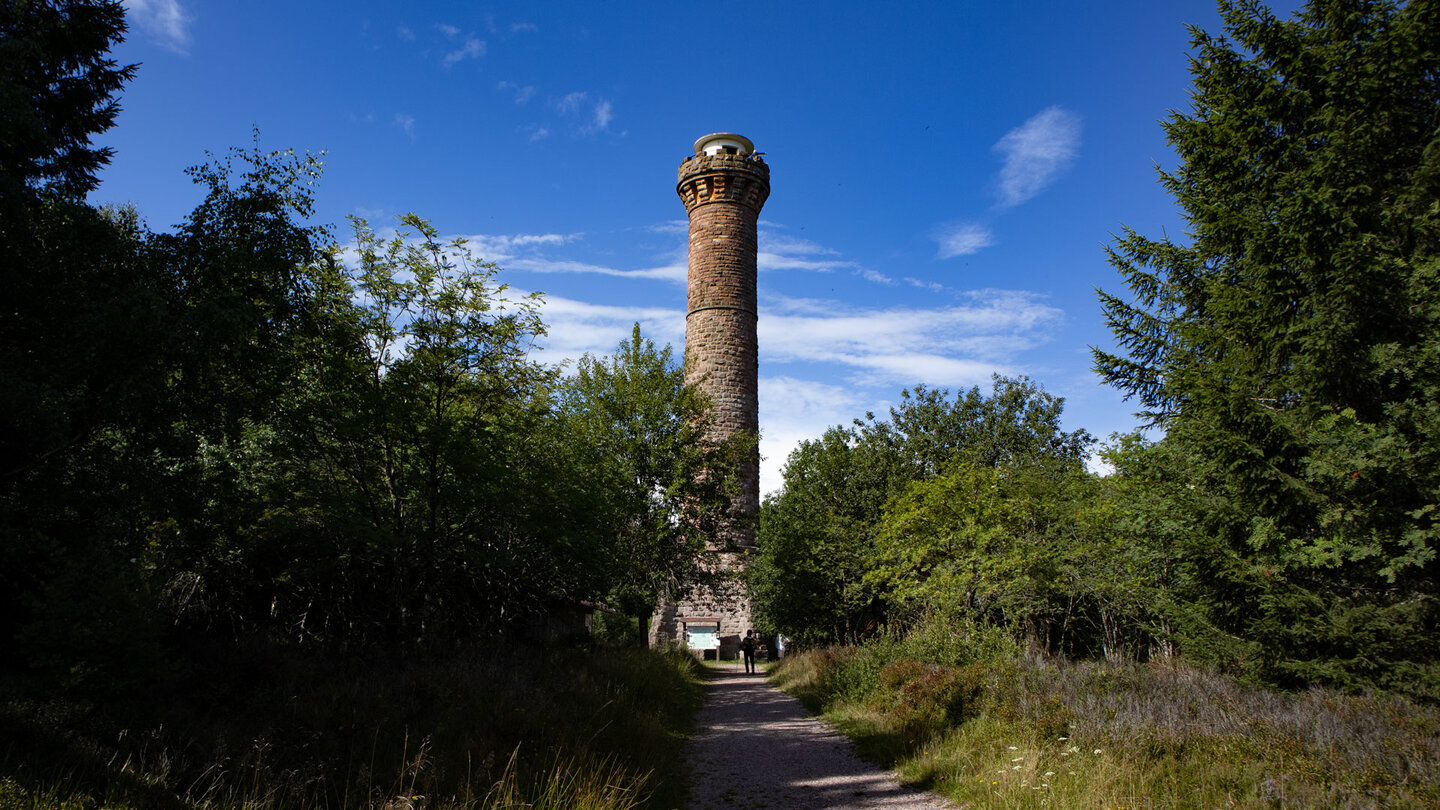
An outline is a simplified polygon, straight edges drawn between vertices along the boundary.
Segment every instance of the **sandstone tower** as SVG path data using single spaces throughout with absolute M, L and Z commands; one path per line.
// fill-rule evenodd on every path
M 769 169 L 746 137 L 730 133 L 714 133 L 696 140 L 693 155 L 679 166 L 677 189 L 689 218 L 688 298 L 685 349 L 688 382 L 696 384 L 712 399 L 714 410 L 711 438 L 721 440 L 742 432 L 758 437 L 757 262 L 757 220 L 769 193 Z M 750 627 L 750 607 L 742 593 L 700 589 L 673 605 L 663 605 L 651 633 L 653 642 L 684 641 L 688 630 L 692 644 L 706 643 L 718 637 L 722 656 L 729 658 L 740 636 Z M 733 570 L 743 564 L 743 555 L 754 543 L 754 527 L 760 504 L 757 448 L 740 471 L 740 490 L 713 546 L 724 551 L 722 565 Z

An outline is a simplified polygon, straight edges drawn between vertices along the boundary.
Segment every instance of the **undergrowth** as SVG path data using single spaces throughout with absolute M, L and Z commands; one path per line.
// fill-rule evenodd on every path
M 906 781 L 947 795 L 967 808 L 1188 808 L 1241 807 L 1425 808 L 1440 806 L 1440 710 L 1386 694 L 1350 695 L 1319 689 L 1294 694 L 1253 686 L 1176 661 L 1129 665 L 1059 660 L 1029 655 L 981 628 L 929 626 L 910 636 L 887 636 L 867 645 L 812 650 L 785 659 L 773 674 L 776 682 L 852 737 L 865 757 L 898 770 Z
M 388 810 L 521 807 L 619 809 L 676 807 L 685 799 L 685 773 L 678 744 L 703 696 L 698 670 L 690 656 L 635 649 L 573 649 L 499 648 L 418 659 L 322 655 L 258 642 L 244 648 L 224 647 L 156 693 L 94 699 L 43 697 L 15 682 L 4 682 L 0 696 L 0 810 L 15 808 L 382 808 Z

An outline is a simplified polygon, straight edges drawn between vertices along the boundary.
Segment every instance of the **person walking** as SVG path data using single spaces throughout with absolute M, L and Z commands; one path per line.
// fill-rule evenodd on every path
M 755 671 L 755 640 L 753 634 L 753 630 L 747 630 L 745 637 L 741 643 L 741 647 L 743 655 L 745 670 L 747 674 L 753 674 Z

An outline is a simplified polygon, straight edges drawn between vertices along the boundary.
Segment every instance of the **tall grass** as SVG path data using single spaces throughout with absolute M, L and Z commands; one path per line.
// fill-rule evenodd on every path
M 905 779 L 955 798 L 962 806 L 980 808 L 1440 807 L 1440 710 L 1383 694 L 1348 695 L 1324 689 L 1291 694 L 1249 685 L 1175 661 L 1128 665 L 1058 660 L 1024 655 L 979 631 L 956 632 L 953 648 L 935 648 L 933 626 L 916 638 L 889 636 L 870 645 L 809 651 L 784 660 L 773 677 L 855 739 L 864 755 L 898 769 Z M 966 643 L 966 632 L 980 644 Z
M 558 650 L 503 648 L 416 660 L 324 656 L 257 643 L 245 649 L 226 648 L 157 695 L 101 702 L 27 697 L 11 683 L 0 701 L 0 810 L 12 808 L 382 808 L 386 810 L 529 807 L 610 810 L 677 806 L 686 794 L 680 740 L 703 696 L 693 658 L 638 649 Z

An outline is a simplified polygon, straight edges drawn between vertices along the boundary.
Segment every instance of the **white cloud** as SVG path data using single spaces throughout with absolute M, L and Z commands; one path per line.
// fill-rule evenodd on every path
M 467 37 L 460 48 L 446 54 L 442 60 L 447 67 L 468 58 L 478 58 L 485 55 L 486 47 L 484 42 L 474 37 Z
M 570 93 L 562 97 L 556 104 L 556 108 L 560 113 L 569 115 L 577 113 L 580 109 L 581 104 L 586 100 L 588 93 L 581 91 Z
M 396 112 L 395 117 L 395 125 L 413 141 L 415 138 L 415 115 L 406 115 L 405 112 Z
M 856 271 L 861 277 L 869 281 L 889 286 L 892 286 L 896 284 L 895 280 L 881 272 L 866 268 L 863 268 Z
M 515 104 L 522 105 L 528 102 L 535 94 L 535 87 L 530 85 L 521 85 L 507 81 L 501 81 L 496 84 L 496 89 L 500 91 L 510 91 L 513 95 Z
M 846 424 L 863 410 L 865 401 L 851 388 L 787 376 L 759 378 L 759 416 L 762 432 L 760 441 L 761 463 L 760 476 L 762 493 L 769 493 L 779 488 L 783 480 L 782 473 L 789 455 L 801 441 L 818 438 L 829 426 Z
M 936 233 L 935 238 L 939 244 L 937 258 L 946 259 L 964 255 L 970 255 L 994 244 L 993 236 L 987 227 L 973 223 L 957 223 L 941 229 Z
M 683 256 L 676 262 L 648 268 L 620 268 L 556 257 L 546 254 L 544 248 L 553 248 L 579 241 L 583 238 L 583 234 L 542 233 L 501 235 L 487 234 L 470 234 L 462 237 L 475 256 L 500 264 L 505 270 L 553 274 L 558 273 L 591 274 L 643 280 L 657 280 L 683 284 L 686 279 L 687 267 Z
M 128 12 L 129 22 L 155 39 L 166 48 L 182 55 L 187 54 L 190 42 L 189 26 L 193 19 L 177 0 L 125 0 L 124 4 Z
M 436 28 L 448 37 L 453 38 L 460 34 L 460 30 L 458 27 L 448 24 L 442 24 L 436 24 Z
M 761 229 L 758 238 L 760 249 L 780 254 L 823 255 L 838 255 L 838 251 L 824 247 L 812 241 L 784 234 L 777 234 L 767 229 Z
M 679 308 L 653 307 L 632 307 L 599 305 L 556 296 L 545 296 L 541 312 L 548 334 L 540 341 L 545 350 L 536 358 L 548 364 L 572 363 L 585 353 L 608 354 L 623 340 L 628 337 L 635 322 L 640 323 L 643 334 L 660 345 L 672 345 L 678 357 L 683 350 L 684 328 L 684 310 Z
M 956 389 L 986 384 L 994 373 L 1013 375 L 1022 371 L 1018 359 L 1020 353 L 1048 340 L 1064 313 L 1044 303 L 1039 295 L 1021 291 L 979 290 L 966 293 L 968 301 L 962 305 L 936 308 L 853 309 L 838 301 L 815 299 L 782 299 L 762 309 L 758 327 L 762 371 L 781 367 L 813 374 L 813 365 L 839 367 L 848 385 L 824 383 L 785 374 L 760 379 L 761 489 L 767 494 L 783 484 L 782 471 L 787 457 L 802 440 L 818 438 L 829 426 L 845 425 L 868 410 L 881 412 L 888 406 L 883 397 L 901 387 L 923 384 Z
M 783 234 L 777 234 L 770 230 L 762 228 L 758 235 L 757 268 L 760 272 L 783 270 L 799 270 L 827 272 L 837 269 L 854 269 L 856 263 L 828 257 L 838 256 L 838 252 L 821 246 L 811 241 Z
M 1073 160 L 1078 150 L 1081 128 L 1081 116 L 1057 106 L 1047 108 L 1004 136 L 994 145 L 994 150 L 1003 154 L 1005 159 L 999 178 L 1000 205 L 1005 208 L 1017 205 L 1035 196 L 1057 177 Z
M 534 32 L 538 30 L 537 26 L 535 24 L 527 22 L 516 22 L 511 24 L 509 29 L 511 33 L 524 32 Z
M 904 281 L 913 286 L 933 292 L 943 292 L 945 289 L 944 285 L 936 282 L 927 281 L 912 277 L 905 277 Z
M 554 103 L 554 107 L 561 115 L 571 119 L 576 131 L 582 135 L 592 135 L 596 133 L 608 131 L 614 117 L 613 103 L 609 99 L 600 98 L 591 103 L 589 93 L 585 91 L 578 91 L 567 94 Z
M 409 138 L 413 140 L 415 136 L 415 128 L 416 120 L 413 115 L 398 113 L 393 117 L 393 123 L 401 129 Z
M 415 41 L 416 36 L 413 30 L 407 26 L 402 24 L 396 28 L 396 33 L 399 38 L 406 41 Z
M 603 131 L 608 129 L 609 125 L 613 118 L 613 112 L 612 103 L 608 100 L 601 99 L 595 106 L 593 124 L 596 130 Z
M 504 264 L 509 269 L 545 273 L 588 273 L 623 278 L 666 281 L 682 284 L 686 281 L 687 267 L 685 263 L 666 265 L 652 268 L 622 269 L 576 261 L 538 257 L 511 259 Z
M 1049 340 L 1049 330 L 1063 318 L 1063 312 L 1044 303 L 1037 294 L 1016 291 L 983 290 L 967 293 L 969 303 L 938 308 L 851 309 L 841 302 L 783 299 L 763 308 L 759 322 L 761 356 L 769 362 L 821 363 L 842 366 L 856 383 L 909 385 L 922 382 L 938 385 L 972 385 L 987 379 L 991 372 L 1008 370 L 1019 353 Z
M 525 247 L 537 245 L 558 245 L 573 241 L 580 238 L 580 234 L 559 234 L 550 233 L 546 234 L 521 234 L 505 238 L 510 246 Z

